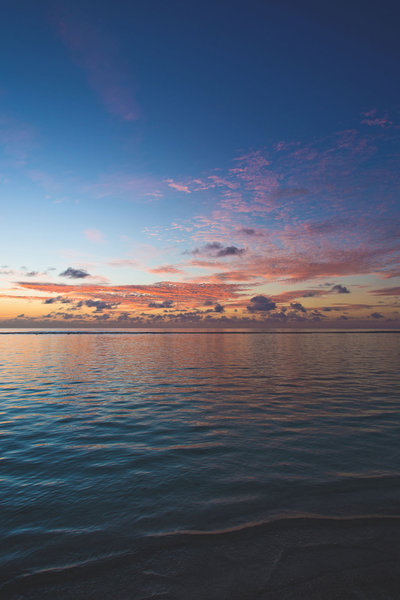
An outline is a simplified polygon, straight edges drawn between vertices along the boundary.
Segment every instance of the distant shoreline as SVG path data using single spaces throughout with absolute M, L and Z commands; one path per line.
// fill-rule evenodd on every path
M 400 330 L 311 330 L 214 330 L 151 330 L 125 330 L 111 329 L 98 331 L 89 329 L 81 330 L 47 330 L 37 329 L 35 330 L 0 330 L 0 335 L 114 335 L 160 335 L 183 334 L 187 335 L 194 334 L 217 334 L 221 335 L 236 334 L 251 334 L 292 335 L 303 334 L 305 335 L 314 334 L 400 334 Z

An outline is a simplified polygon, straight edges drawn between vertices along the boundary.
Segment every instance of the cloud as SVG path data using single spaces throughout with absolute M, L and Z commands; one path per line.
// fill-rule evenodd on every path
M 188 186 L 188 185 L 176 182 L 175 182 L 171 179 L 167 179 L 166 182 L 170 188 L 171 188 L 177 191 L 183 192 L 189 194 L 191 193 L 191 191 Z
M 221 304 L 217 303 L 214 307 L 214 311 L 218 313 L 220 313 L 224 312 L 224 308 Z
M 381 314 L 382 313 L 377 312 L 371 313 L 371 318 L 376 319 L 380 319 L 385 317 Z
M 148 202 L 160 199 L 163 195 L 160 186 L 160 182 L 155 178 L 148 176 L 137 176 L 136 174 L 122 173 L 114 173 L 100 177 L 98 181 L 86 184 L 83 188 L 83 191 L 98 199 L 107 198 L 122 198 L 128 201 L 135 201 Z
M 215 283 L 227 281 L 246 282 L 254 281 L 258 277 L 247 271 L 234 270 L 236 271 L 230 271 L 218 272 L 208 276 L 200 276 L 193 279 L 196 281 L 217 282 Z M 196 264 L 192 266 L 197 266 Z
M 228 246 L 224 248 L 223 248 L 217 252 L 217 257 L 234 256 L 238 256 L 242 255 L 245 251 L 245 249 L 236 247 L 237 246 Z
M 239 299 L 244 295 L 245 289 L 242 284 L 214 283 L 164 282 L 145 285 L 105 285 L 83 283 L 77 284 L 57 284 L 49 282 L 35 282 L 31 280 L 19 282 L 19 286 L 24 289 L 34 290 L 46 295 L 54 294 L 60 297 L 67 298 L 75 305 L 88 306 L 84 301 L 104 302 L 111 306 L 120 305 L 121 312 L 135 311 L 137 316 L 142 311 L 149 311 L 153 308 L 159 308 L 170 309 L 174 305 L 179 310 L 193 310 L 202 307 L 207 300 L 211 301 L 213 307 L 217 301 L 220 303 Z
M 24 164 L 30 151 L 32 150 L 36 136 L 34 129 L 30 126 L 24 123 L 17 121 L 15 118 L 4 115 L 0 115 L 0 146 L 4 149 L 5 153 L 17 161 L 18 164 Z
M 104 242 L 104 240 L 103 235 L 101 231 L 97 229 L 90 228 L 85 230 L 83 232 L 85 236 L 89 241 L 99 243 Z
M 365 118 L 360 122 L 363 124 L 374 127 L 388 128 L 393 125 L 392 121 L 391 121 L 385 116 L 378 117 L 377 110 L 373 109 L 362 114 Z
M 77 269 L 69 267 L 64 271 L 60 273 L 60 276 L 66 277 L 74 279 L 81 279 L 91 276 L 88 272 L 83 269 Z
M 395 287 L 376 289 L 371 291 L 372 294 L 382 296 L 400 296 L 400 286 L 396 287 Z
M 264 235 L 264 233 L 263 232 L 251 227 L 241 227 L 238 231 L 238 233 L 243 234 L 247 236 L 253 236 L 255 237 L 260 236 L 260 237 Z
M 61 39 L 67 48 L 74 63 L 80 67 L 85 73 L 89 84 L 108 111 L 113 115 L 125 121 L 132 121 L 139 118 L 139 108 L 134 96 L 129 67 L 124 65 L 120 54 L 114 41 L 88 21 L 84 14 L 76 15 L 64 13 L 58 19 L 55 24 Z
M 261 295 L 256 296 L 251 298 L 250 301 L 251 304 L 246 307 L 249 312 L 255 312 L 259 311 L 264 312 L 268 312 L 273 310 L 276 308 L 276 304 L 269 298 L 265 296 Z
M 47 192 L 52 194 L 58 192 L 60 189 L 60 185 L 53 176 L 41 170 L 35 169 L 30 169 L 27 173 L 28 177 L 37 184 L 41 187 Z
M 311 235 L 321 235 L 332 233 L 341 232 L 346 229 L 346 225 L 349 225 L 349 220 L 341 217 L 333 217 L 322 221 L 317 221 L 307 222 L 304 224 L 304 228 L 307 233 Z
M 51 304 L 55 303 L 59 301 L 58 298 L 48 298 L 43 301 L 44 304 Z
M 303 313 L 305 313 L 307 312 L 304 306 L 300 303 L 296 302 L 292 302 L 290 305 L 293 310 L 299 311 Z
M 88 307 L 94 307 L 96 310 L 96 312 L 100 312 L 104 310 L 108 310 L 116 307 L 121 303 L 117 302 L 112 303 L 99 300 L 93 300 L 89 299 L 89 300 L 84 301 L 77 304 L 78 307 L 84 305 Z
M 253 228 L 244 227 L 240 229 L 239 228 L 239 233 L 243 233 L 250 236 L 256 235 L 256 230 Z
M 234 246 L 224 246 L 219 242 L 211 242 L 206 244 L 191 251 L 191 254 L 196 255 L 211 255 L 219 258 L 229 256 L 239 256 L 243 255 L 246 251 L 245 249 Z
M 113 267 L 138 267 L 138 263 L 136 260 L 130 259 L 114 259 L 107 262 L 107 265 Z
M 171 300 L 165 300 L 162 302 L 150 302 L 148 305 L 148 307 L 153 308 L 169 308 L 173 307 L 173 301 Z
M 308 189 L 299 187 L 290 187 L 286 188 L 282 187 L 271 192 L 270 197 L 276 200 L 283 200 L 287 199 L 296 198 L 300 196 L 304 196 L 309 194 L 310 192 Z
M 148 269 L 150 273 L 159 274 L 165 273 L 168 274 L 177 274 L 182 273 L 184 272 L 180 269 L 179 269 L 172 265 L 163 265 L 155 268 L 149 269 Z
M 50 304 L 57 303 L 70 304 L 74 301 L 70 298 L 59 296 L 55 297 L 52 297 L 48 298 L 43 301 L 44 304 Z
M 351 292 L 344 286 L 340 284 L 336 284 L 338 285 L 334 285 L 331 289 L 332 292 L 335 292 L 339 294 L 347 294 Z

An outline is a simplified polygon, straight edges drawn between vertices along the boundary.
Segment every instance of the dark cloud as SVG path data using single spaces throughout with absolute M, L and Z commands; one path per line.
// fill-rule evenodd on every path
M 224 311 L 224 307 L 221 304 L 217 303 L 214 308 L 214 311 L 218 313 L 222 313 Z
M 217 257 L 234 256 L 241 255 L 245 253 L 245 249 L 236 247 L 237 246 L 228 246 L 224 248 L 223 248 L 217 252 Z
M 203 254 L 210 254 L 217 257 L 234 256 L 239 256 L 245 253 L 246 250 L 243 248 L 239 248 L 235 246 L 228 246 L 224 247 L 221 243 L 217 242 L 206 243 L 205 245 L 195 249 L 190 252 L 194 255 Z
M 97 310 L 94 312 L 100 312 L 117 307 L 120 303 L 111 303 L 100 300 L 94 300 L 90 299 L 88 300 L 79 302 L 77 305 L 79 307 L 84 305 L 88 307 L 93 307 Z
M 285 188 L 281 188 L 270 193 L 271 197 L 277 200 L 281 200 L 293 198 L 300 196 L 308 195 L 310 193 L 308 189 L 304 188 L 290 187 Z
M 136 318 L 131 316 L 127 311 L 124 311 L 118 316 L 117 321 L 120 322 L 137 322 L 140 320 Z
M 150 302 L 148 305 L 148 307 L 153 308 L 169 308 L 173 307 L 173 301 L 171 300 L 166 300 L 162 302 Z
M 306 228 L 309 233 L 313 234 L 325 234 L 335 232 L 340 229 L 341 231 L 345 227 L 349 225 L 349 221 L 341 218 L 333 218 L 320 222 L 312 222 L 306 223 Z
M 331 289 L 332 292 L 335 292 L 341 294 L 347 294 L 351 292 L 344 286 L 340 284 L 336 284 L 338 285 L 334 285 Z
M 195 255 L 202 254 L 209 254 L 219 250 L 224 246 L 218 242 L 210 242 L 212 243 L 208 243 L 203 246 L 196 248 L 191 251 L 191 254 Z
M 171 321 L 176 322 L 198 322 L 203 320 L 203 318 L 202 314 L 197 311 L 192 311 L 190 312 L 185 312 L 177 313 L 171 316 Z
M 204 306 L 211 306 L 215 303 L 211 300 L 209 299 L 204 302 Z
M 379 319 L 384 318 L 384 317 L 381 313 L 377 312 L 375 312 L 370 315 L 372 317 L 370 318 Z
M 292 302 L 290 305 L 293 310 L 299 311 L 305 313 L 307 312 L 304 306 L 300 303 L 296 302 Z
M 270 299 L 262 295 L 258 295 L 250 299 L 251 304 L 247 306 L 247 310 L 251 312 L 261 311 L 262 312 L 268 312 L 276 308 L 276 304 Z
M 308 290 L 301 296 L 305 298 L 309 297 L 313 297 L 319 295 L 320 292 L 316 291 Z
M 94 318 L 97 320 L 106 320 L 110 319 L 111 315 L 107 313 L 102 314 L 94 315 Z
M 90 274 L 86 271 L 82 269 L 76 269 L 69 267 L 59 275 L 65 277 L 66 277 L 74 279 L 80 279 L 85 278 L 90 276 Z
M 53 298 L 49 298 L 43 301 L 44 304 L 52 304 L 58 302 L 59 302 L 59 297 L 55 297 Z
M 243 233 L 243 234 L 251 236 L 255 236 L 259 234 L 257 232 L 255 229 L 251 228 L 244 227 L 240 229 L 239 228 L 239 233 Z
M 50 304 L 57 303 L 70 304 L 74 302 L 72 299 L 60 296 L 56 296 L 58 297 L 52 297 L 47 299 L 42 302 L 45 304 Z M 83 303 L 80 303 L 80 307 L 82 304 Z
M 63 312 L 58 312 L 54 314 L 56 315 L 56 316 L 61 318 L 64 320 L 69 320 L 79 318 L 77 315 Z
M 39 272 L 37 271 L 31 271 L 24 274 L 29 277 L 33 277 L 39 274 Z
M 313 321 L 317 321 L 317 322 L 322 320 L 322 318 L 327 318 L 326 315 L 322 314 L 319 310 L 315 309 L 311 312 L 311 318 Z

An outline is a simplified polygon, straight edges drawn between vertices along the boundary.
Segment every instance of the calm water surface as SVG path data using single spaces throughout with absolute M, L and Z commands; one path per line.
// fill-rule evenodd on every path
M 59 597 L 113 597 L 109 589 L 118 589 L 114 598 L 267 598 L 275 589 L 290 590 L 294 583 L 305 586 L 303 556 L 312 549 L 342 546 L 342 550 L 311 569 L 328 578 L 326 563 L 336 568 L 351 547 L 376 549 L 376 558 L 357 554 L 355 568 L 375 564 L 384 551 L 393 555 L 393 532 L 398 530 L 400 479 L 400 335 L 395 333 L 228 333 L 110 334 L 0 335 L 0 509 L 1 517 L 0 576 L 4 597 L 51 598 L 56 588 Z M 391 537 L 386 535 L 386 523 L 390 524 Z

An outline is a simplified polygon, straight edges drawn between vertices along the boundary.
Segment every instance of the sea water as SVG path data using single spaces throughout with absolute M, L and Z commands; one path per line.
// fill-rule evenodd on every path
M 165 599 L 330 598 L 332 578 L 340 582 L 337 598 L 379 598 L 386 581 L 391 581 L 381 598 L 396 597 L 396 581 L 391 580 L 399 556 L 400 448 L 400 334 L 395 332 L 94 332 L 4 331 L 0 338 L 0 598 L 161 598 Z

